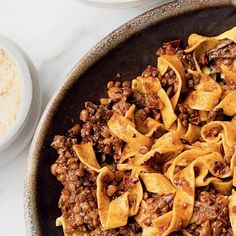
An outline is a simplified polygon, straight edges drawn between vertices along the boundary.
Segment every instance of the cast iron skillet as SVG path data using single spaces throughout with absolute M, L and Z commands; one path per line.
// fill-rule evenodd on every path
M 117 73 L 121 73 L 121 80 L 131 80 L 141 73 L 148 64 L 156 65 L 156 60 L 155 51 L 163 42 L 178 38 L 182 40 L 185 45 L 187 37 L 193 32 L 205 35 L 213 35 L 218 34 L 236 25 L 236 6 L 232 3 L 235 1 L 221 0 L 208 0 L 202 1 L 180 0 L 152 10 L 138 17 L 119 28 L 113 32 L 100 42 L 78 63 L 67 77 L 64 84 L 50 101 L 42 117 L 32 143 L 28 161 L 28 167 L 25 184 L 24 202 L 26 225 L 28 235 L 43 236 L 58 236 L 63 235 L 61 227 L 55 227 L 55 220 L 60 214 L 57 205 L 61 190 L 61 186 L 50 172 L 50 167 L 57 157 L 57 153 L 50 147 L 54 134 L 63 134 L 79 120 L 79 114 L 84 105 L 84 102 L 90 100 L 96 103 L 102 97 L 106 95 L 106 85 L 108 81 L 115 79 Z

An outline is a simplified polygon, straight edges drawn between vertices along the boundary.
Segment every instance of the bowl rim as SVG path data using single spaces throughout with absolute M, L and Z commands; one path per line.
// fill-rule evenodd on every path
M 113 4 L 113 3 L 117 4 L 122 3 L 120 4 L 125 3 L 139 2 L 143 0 L 86 0 L 90 2 L 103 3 L 109 3 Z
M 143 0 L 85 0 L 85 1 L 93 3 L 102 4 L 111 4 L 116 5 L 118 4 L 137 3 L 141 2 L 145 4 L 142 5 L 144 5 L 151 1 L 155 1 L 153 0 L 145 0 L 147 1 Z
M 28 116 L 30 109 L 32 101 L 32 97 L 33 89 L 32 80 L 28 65 L 20 50 L 16 44 L 9 39 L 4 36 L 0 35 L 0 48 L 4 50 L 6 54 L 10 57 L 15 64 L 18 70 L 22 84 L 21 92 L 22 94 L 21 105 L 20 110 L 15 122 L 14 123 L 10 128 L 6 135 L 3 136 L 0 141 L 0 153 L 7 148 L 12 143 L 13 143 L 25 122 Z
M 81 59 L 71 70 L 59 88 L 55 92 L 48 103 L 44 111 L 37 128 L 29 152 L 27 169 L 24 186 L 24 208 L 25 222 L 27 235 L 31 235 L 38 236 L 42 235 L 39 222 L 39 216 L 36 201 L 36 185 L 40 152 L 48 129 L 54 113 L 57 109 L 64 97 L 71 88 L 90 67 L 101 59 L 120 44 L 139 32 L 151 26 L 159 23 L 169 18 L 187 13 L 190 13 L 199 10 L 213 7 L 236 6 L 235 0 L 178 0 L 155 8 L 144 13 L 132 19 L 115 30 L 99 42 L 87 53 Z

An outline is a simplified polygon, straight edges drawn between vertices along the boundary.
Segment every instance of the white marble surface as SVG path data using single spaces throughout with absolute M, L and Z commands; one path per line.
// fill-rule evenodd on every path
M 154 6 L 146 6 L 141 8 L 123 9 L 106 9 L 89 6 L 77 0 L 22 0 L 18 1 L 12 0 L 0 0 L 0 34 L 4 35 L 15 41 L 19 46 L 23 48 L 32 60 L 38 70 L 43 90 L 43 104 L 45 106 L 55 90 L 62 82 L 65 76 L 69 71 L 89 49 L 110 32 L 130 19 Z M 22 236 L 26 235 L 24 223 L 23 200 L 23 187 L 27 156 L 29 148 L 29 145 L 18 158 L 0 169 L 0 215 L 1 235 L 9 236 L 14 235 Z

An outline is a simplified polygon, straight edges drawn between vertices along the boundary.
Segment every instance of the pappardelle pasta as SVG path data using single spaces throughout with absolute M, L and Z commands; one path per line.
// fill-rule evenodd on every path
M 70 129 L 66 135 L 56 135 L 51 146 L 56 149 L 59 157 L 51 167 L 51 171 L 63 185 L 59 205 L 62 215 L 56 222 L 56 226 L 63 226 L 64 236 L 113 236 L 117 235 L 134 236 L 165 236 L 170 235 L 201 236 L 218 235 L 225 236 L 236 235 L 236 172 L 236 27 L 214 37 L 207 37 L 196 34 L 189 35 L 187 48 L 182 48 L 179 39 L 165 43 L 157 50 L 157 66 L 148 66 L 141 75 L 131 81 L 110 81 L 107 86 L 109 97 L 100 99 L 100 105 L 89 102 L 85 102 L 85 108 L 80 114 L 81 122 Z

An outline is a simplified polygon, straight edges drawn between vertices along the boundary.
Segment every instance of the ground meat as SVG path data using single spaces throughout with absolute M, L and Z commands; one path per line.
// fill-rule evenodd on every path
M 227 80 L 226 83 L 228 87 L 229 85 L 229 90 L 232 91 L 232 90 L 236 90 L 236 85 L 235 81 L 231 80 Z
M 122 84 L 119 82 L 110 81 L 107 86 L 108 90 L 108 95 L 110 99 L 114 102 L 117 102 L 121 100 L 122 99 L 126 100 L 126 99 L 132 95 L 132 91 L 130 87 L 130 82 L 128 81 L 124 81 Z
M 229 68 L 230 68 L 230 67 L 233 63 L 234 59 L 232 58 L 217 58 L 213 60 L 212 59 L 210 66 L 209 64 L 210 68 L 210 72 L 213 73 L 221 73 L 221 66 L 222 64 Z
M 159 72 L 157 68 L 150 65 L 148 65 L 145 69 L 142 74 L 143 77 L 148 78 L 148 77 L 157 78 L 159 74 Z
M 71 128 L 68 132 L 70 137 L 75 138 L 79 135 L 80 135 L 80 133 L 81 129 L 80 124 L 77 124 Z
M 163 105 L 160 99 L 156 94 L 152 93 L 150 94 L 146 94 L 145 97 L 145 107 L 149 108 L 151 110 L 155 110 L 153 109 L 160 110 L 163 108 Z
M 156 93 L 141 93 L 141 92 L 137 90 L 133 90 L 132 93 L 132 98 L 130 101 L 136 105 L 137 109 L 144 109 L 147 115 L 157 120 L 161 119 L 160 110 L 164 108 L 162 107 L 164 106 L 160 99 L 157 95 Z M 143 72 L 142 75 L 144 77 L 151 77 L 159 80 L 166 91 L 169 89 L 167 88 L 172 88 L 172 93 L 176 92 L 176 91 L 178 87 L 178 82 L 176 78 L 176 76 L 173 70 L 169 69 L 168 70 L 163 77 L 161 77 L 157 68 L 149 65 Z
M 143 108 L 145 107 L 145 103 L 146 103 L 145 99 L 145 95 L 140 92 L 136 90 L 134 90 L 133 93 L 133 99 L 138 109 Z
M 163 105 L 160 99 L 157 95 L 153 93 L 147 94 L 143 94 L 137 91 L 134 91 L 133 94 L 133 99 L 136 104 L 138 109 L 144 108 L 147 114 L 151 117 L 157 120 L 160 118 L 160 111 L 163 107 Z
M 106 105 L 100 105 L 98 106 L 90 102 L 91 103 L 86 103 L 86 110 L 88 113 L 87 119 L 83 121 L 86 122 L 82 124 L 81 133 L 82 142 L 90 142 L 93 146 L 96 152 L 100 153 L 101 155 L 100 161 L 103 162 L 108 158 L 113 155 L 117 161 L 120 157 L 122 146 L 122 141 L 113 135 L 111 133 L 107 125 L 107 122 L 113 114 L 113 110 L 110 108 L 110 104 Z M 124 105 L 121 103 L 115 108 L 117 112 L 120 108 L 120 112 L 123 112 L 128 109 L 129 105 L 124 100 Z
M 195 200 L 193 216 L 193 220 L 194 222 L 187 227 L 187 231 L 193 235 L 193 236 L 197 236 L 201 235 L 206 236 L 229 236 L 233 235 L 232 230 L 230 225 L 228 204 L 229 202 L 229 197 L 215 192 L 214 190 L 206 191 L 197 190 L 195 196 Z
M 178 104 L 177 108 L 179 113 L 178 118 L 179 118 L 181 122 L 184 127 L 187 127 L 189 123 L 193 124 L 194 125 L 199 125 L 200 121 L 199 112 L 196 110 L 192 109 L 187 105 Z
M 132 105 L 124 100 L 126 99 L 121 99 L 120 101 L 114 104 L 112 108 L 113 110 L 114 111 L 124 116 L 131 106 Z
M 188 88 L 192 88 L 196 85 L 199 84 L 200 80 L 200 76 L 198 74 L 194 74 L 189 73 L 185 74 L 186 82 L 186 87 Z
M 236 90 L 236 84 L 235 82 L 231 80 L 223 81 L 226 83 L 224 84 L 223 82 L 222 90 L 223 90 L 221 95 L 220 98 L 221 99 L 222 99 L 228 94 L 231 92 Z
M 168 55 L 172 55 L 176 54 L 176 53 L 180 48 L 180 40 L 178 39 L 176 40 L 174 40 L 163 44 L 163 46 L 162 46 L 157 50 L 156 55 L 159 56 L 167 54 Z
M 114 173 L 114 179 L 108 178 L 109 176 L 104 175 L 102 179 L 102 180 L 106 187 L 105 187 L 107 195 L 108 196 L 112 199 L 114 199 L 118 197 L 123 194 L 123 193 L 136 186 L 139 180 L 137 178 L 133 177 L 130 176 L 130 171 L 123 172 L 121 171 L 116 170 L 114 167 L 110 166 L 109 165 L 110 170 Z
M 142 223 L 146 225 L 146 226 L 150 226 L 152 222 L 152 220 L 172 210 L 174 197 L 174 194 L 172 194 L 160 196 L 157 194 L 150 193 L 148 192 L 144 192 L 144 196 L 143 198 L 147 205 L 147 209 L 145 209 L 141 208 L 140 210 L 146 217 L 144 218 Z
M 236 58 L 236 44 L 231 40 L 225 39 L 227 40 L 221 40 L 220 44 L 216 47 L 208 52 L 207 55 L 210 61 L 211 60 L 222 58 L 227 59 L 232 59 Z
M 163 105 L 156 93 L 143 94 L 136 90 L 134 90 L 133 93 L 133 100 L 132 102 L 136 103 L 138 108 L 144 108 L 145 111 L 147 115 L 149 115 L 154 118 L 160 115 L 160 111 L 163 107 Z M 157 68 L 150 65 L 143 71 L 142 76 L 146 78 L 149 77 L 155 78 L 160 80 L 161 77 Z
M 217 161 L 216 160 L 215 165 L 213 169 L 216 175 L 217 174 L 222 175 L 228 172 L 229 170 L 229 166 L 220 162 Z
M 176 54 L 186 69 L 196 70 L 195 62 L 194 61 L 193 57 L 191 53 L 188 54 L 183 51 L 185 50 L 181 50 L 176 53 L 178 54 Z
M 153 157 L 152 157 L 147 161 L 145 163 L 146 166 L 148 166 L 153 169 L 158 173 L 162 173 L 163 165 L 169 160 L 168 157 L 169 156 L 164 156 L 160 154 L 157 152 L 156 152 Z
M 67 138 L 66 136 L 60 135 L 56 135 L 53 140 L 52 144 L 51 145 L 56 151 L 57 149 L 58 154 L 64 153 L 68 151 L 70 152 L 71 150 L 72 145 L 75 144 L 76 144 L 77 140 L 75 139 L 69 138 L 71 137 Z
M 210 122 L 215 120 L 218 121 L 222 121 L 224 120 L 224 116 L 223 109 L 221 108 L 213 111 L 211 111 L 209 112 L 207 122 Z
M 94 229 L 100 225 L 100 223 L 97 206 L 96 197 L 96 190 L 95 186 L 88 186 L 84 187 L 75 185 L 74 186 L 66 185 L 62 191 L 61 196 L 59 202 L 59 207 L 61 208 L 63 216 L 66 220 L 67 224 L 66 233 L 72 233 L 77 229 L 83 232 L 89 231 Z
M 58 149 L 59 156 L 55 163 L 52 165 L 51 170 L 52 174 L 56 176 L 58 180 L 62 183 L 64 187 L 61 193 L 61 196 L 59 202 L 59 208 L 61 208 L 62 213 L 67 223 L 66 233 L 71 233 L 78 229 L 82 231 L 92 230 L 97 227 L 100 223 L 98 215 L 97 205 L 96 198 L 96 184 L 97 173 L 91 170 L 83 164 L 78 162 L 78 159 L 74 155 L 70 153 L 71 146 L 64 146 L 69 144 L 64 140 L 68 140 L 63 136 L 57 136 L 53 142 L 53 146 Z
M 160 81 L 162 86 L 167 93 L 168 90 L 168 96 L 170 97 L 177 91 L 178 87 L 178 80 L 174 71 L 170 68 L 168 68 L 168 69 L 164 75 L 160 78 Z
M 234 59 L 228 58 L 217 58 L 213 60 L 212 60 L 209 65 L 210 70 L 210 74 L 218 74 L 216 73 L 220 74 L 221 72 L 221 66 L 222 64 L 225 65 L 225 66 L 230 68 L 230 67 L 233 63 Z
M 232 65 L 233 61 L 236 57 L 236 45 L 233 41 L 228 39 L 225 39 L 220 41 L 219 45 L 208 52 L 207 53 L 208 60 L 210 61 L 210 70 L 212 74 L 221 72 L 221 65 L 230 66 Z
M 210 70 L 210 74 L 222 73 L 221 72 L 220 64 L 219 66 L 217 62 L 217 64 L 215 63 L 211 65 L 209 65 Z M 219 60 L 216 61 L 219 62 Z
M 207 55 L 204 53 L 200 55 L 198 59 L 198 63 L 201 67 L 207 65 L 209 61 L 208 60 Z

